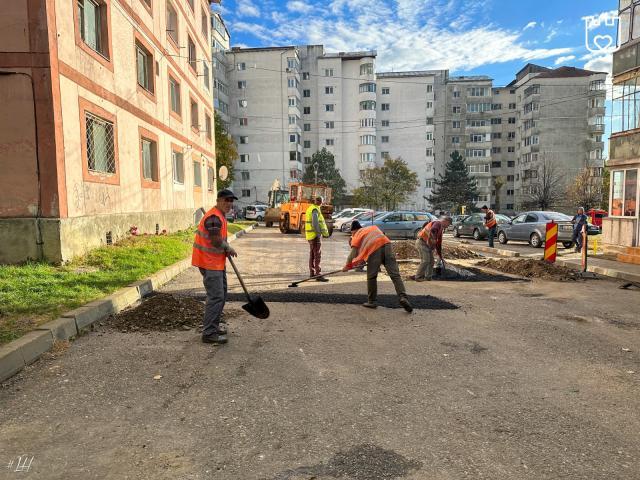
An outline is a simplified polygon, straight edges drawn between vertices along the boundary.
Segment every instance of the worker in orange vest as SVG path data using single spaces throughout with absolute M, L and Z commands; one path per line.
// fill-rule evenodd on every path
M 192 255 L 192 265 L 198 267 L 203 277 L 203 282 L 206 292 L 206 300 L 202 338 L 203 343 L 223 344 L 227 342 L 226 329 L 220 326 L 221 316 L 226 300 L 227 292 L 226 257 L 236 257 L 238 253 L 227 243 L 227 225 L 226 214 L 233 209 L 233 201 L 237 199 L 231 190 L 223 189 L 218 192 L 216 205 L 208 211 L 200 221 L 194 239 Z
M 484 225 L 488 230 L 488 246 L 493 249 L 494 245 L 494 238 L 496 234 L 497 226 L 497 222 L 496 217 L 494 211 L 489 209 L 485 204 L 481 209 L 485 215 Z
M 343 271 L 347 271 L 362 264 L 367 263 L 367 279 L 368 301 L 362 305 L 368 308 L 377 308 L 377 276 L 383 264 L 387 273 L 391 278 L 398 296 L 400 305 L 408 312 L 412 312 L 412 307 L 408 299 L 395 257 L 391 247 L 391 242 L 378 227 L 374 225 L 363 228 L 357 220 L 352 222 L 350 244 L 351 250 Z
M 419 282 L 432 280 L 434 263 L 434 249 L 443 265 L 444 261 L 442 251 L 442 241 L 443 233 L 452 221 L 451 217 L 445 216 L 439 220 L 435 220 L 427 223 L 419 233 L 416 242 L 416 247 L 420 253 L 421 261 L 416 273 L 409 278 Z

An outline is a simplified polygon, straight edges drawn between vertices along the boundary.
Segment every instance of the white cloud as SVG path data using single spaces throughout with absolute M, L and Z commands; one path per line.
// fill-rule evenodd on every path
M 569 55 L 565 56 L 561 56 L 556 59 L 554 63 L 556 66 L 576 59 L 576 56 L 574 55 Z
M 241 17 L 256 17 L 260 16 L 260 9 L 254 4 L 253 4 L 252 0 L 239 0 L 238 5 L 236 11 L 237 15 Z
M 523 31 L 525 31 L 532 28 L 536 27 L 537 23 L 536 21 L 530 21 L 523 29 Z
M 302 1 L 298 0 L 293 0 L 288 2 L 286 6 L 287 10 L 293 12 L 306 13 L 310 12 L 313 8 L 312 6 Z

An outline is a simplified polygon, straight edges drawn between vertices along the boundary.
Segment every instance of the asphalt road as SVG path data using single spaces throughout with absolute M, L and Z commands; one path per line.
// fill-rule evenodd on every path
M 615 282 L 557 283 L 543 281 L 407 283 L 412 297 L 429 295 L 446 307 L 415 310 L 411 315 L 391 307 L 371 311 L 357 305 L 337 303 L 348 294 L 364 300 L 365 284 L 363 274 L 346 273 L 326 284 L 305 284 L 296 289 L 285 288 L 291 280 L 305 276 L 307 243 L 298 236 L 261 228 L 236 243 L 238 262 L 251 288 L 290 298 L 269 304 L 272 314 L 266 322 L 249 318 L 237 303 L 229 304 L 230 343 L 222 347 L 200 344 L 198 331 L 119 333 L 104 327 L 75 341 L 67 351 L 37 362 L 0 388 L 0 478 L 73 479 L 377 480 L 382 479 L 640 479 L 640 291 L 620 291 Z M 347 251 L 345 237 L 335 236 L 322 245 L 328 269 L 341 266 Z M 198 272 L 190 269 L 164 289 L 181 294 L 202 294 Z M 17 473 L 3 467 L 23 454 L 34 458 L 29 472 Z M 322 292 L 329 303 L 299 304 L 300 294 Z M 389 279 L 381 277 L 380 293 L 393 294 Z M 232 292 L 240 291 L 230 275 Z

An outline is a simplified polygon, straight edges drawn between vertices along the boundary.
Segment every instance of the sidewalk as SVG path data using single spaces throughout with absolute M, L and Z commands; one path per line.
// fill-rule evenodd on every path
M 613 260 L 602 259 L 597 257 L 589 257 L 587 270 L 594 273 L 623 280 L 640 283 L 640 265 L 636 265 L 624 263 Z M 570 268 L 581 269 L 581 260 L 579 257 L 568 259 L 558 259 L 556 263 Z

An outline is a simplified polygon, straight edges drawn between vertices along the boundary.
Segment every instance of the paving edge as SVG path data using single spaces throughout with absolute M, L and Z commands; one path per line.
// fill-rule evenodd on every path
M 640 283 L 640 275 L 609 268 L 592 265 L 587 265 L 587 271 L 611 278 L 633 282 Z M 559 265 L 574 269 L 579 271 L 581 269 L 581 265 L 571 262 L 557 259 L 556 262 Z
M 0 347 L 0 382 L 3 382 L 22 370 L 25 366 L 34 362 L 43 354 L 51 349 L 55 341 L 69 340 L 81 333 L 90 329 L 94 323 L 99 322 L 133 304 L 168 282 L 191 266 L 191 258 L 186 258 L 155 273 L 145 279 L 133 283 L 103 298 L 95 300 L 73 310 L 64 313 L 58 318 L 44 324 L 21 337 Z M 258 224 L 254 224 L 228 237 L 229 242 L 236 240 L 255 228 Z

